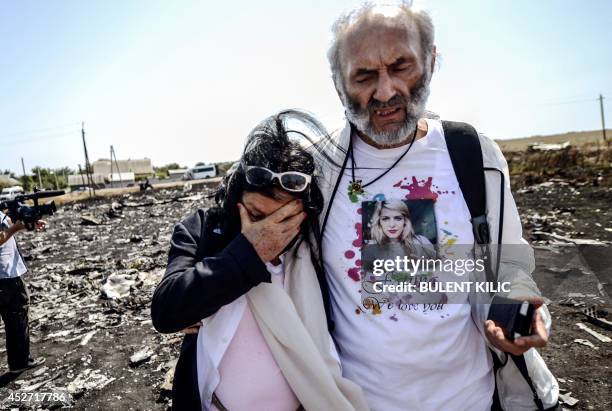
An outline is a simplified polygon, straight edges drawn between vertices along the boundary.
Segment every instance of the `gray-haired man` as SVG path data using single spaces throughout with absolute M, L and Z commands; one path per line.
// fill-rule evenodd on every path
M 335 86 L 343 104 L 348 122 L 344 130 L 333 137 L 332 162 L 344 165 L 335 169 L 322 162 L 327 210 L 322 216 L 322 251 L 335 325 L 334 337 L 339 346 L 344 375 L 362 387 L 371 408 L 375 410 L 483 410 L 496 409 L 516 410 L 555 407 L 557 402 L 558 385 L 533 347 L 543 347 L 548 339 L 549 315 L 545 308 L 538 310 L 533 323 L 533 334 L 510 342 L 500 328 L 486 319 L 486 310 L 466 299 L 460 304 L 436 304 L 434 309 L 423 304 L 377 305 L 364 306 L 363 301 L 363 262 L 359 256 L 369 230 L 367 217 L 372 203 L 395 201 L 431 201 L 435 216 L 429 231 L 441 250 L 454 243 L 471 246 L 475 243 L 470 214 L 450 160 L 442 122 L 423 117 L 436 57 L 433 23 L 428 15 L 409 6 L 376 6 L 368 4 L 338 19 L 333 28 L 334 40 L 328 54 Z M 526 248 L 523 257 L 515 261 L 501 261 L 500 278 L 511 270 L 514 277 L 510 297 L 529 299 L 540 306 L 539 292 L 530 275 L 534 267 L 533 252 L 522 238 L 519 216 L 509 187 L 506 161 L 493 141 L 480 136 L 484 166 L 498 169 L 505 177 L 505 183 L 498 175 L 486 176 L 487 221 L 491 231 L 506 244 L 519 244 Z M 505 361 L 510 354 L 524 358 L 532 375 L 530 380 L 525 379 L 511 360 L 497 371 L 497 393 L 493 354 Z M 396 212 L 400 232 L 414 230 L 415 221 L 406 221 Z M 500 187 L 506 201 L 499 201 Z M 392 234 L 386 241 L 393 242 Z

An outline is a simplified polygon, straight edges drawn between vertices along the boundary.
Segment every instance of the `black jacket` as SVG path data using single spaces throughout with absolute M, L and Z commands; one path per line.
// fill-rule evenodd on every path
M 249 241 L 241 233 L 232 238 L 224 233 L 224 216 L 222 210 L 218 208 L 200 209 L 176 225 L 172 236 L 167 268 L 164 276 L 154 292 L 151 308 L 153 324 L 157 331 L 164 333 L 172 333 L 177 332 L 213 314 L 223 306 L 229 304 L 262 282 L 271 282 L 271 275 Z M 190 410 L 201 409 L 197 379 L 196 354 L 197 335 L 185 335 L 175 373 L 173 387 L 173 408 L 177 410 Z M 316 272 L 321 289 L 329 330 L 334 330 L 330 314 L 330 300 L 327 281 L 321 269 Z
M 217 209 L 199 210 L 176 225 L 172 237 L 166 273 L 156 289 L 152 300 L 151 311 L 153 324 L 157 331 L 164 333 L 171 333 L 179 331 L 213 314 L 221 307 L 233 301 L 261 282 L 271 282 L 270 274 L 249 241 L 241 234 L 230 240 L 224 237 L 221 210 Z M 197 382 L 196 349 L 197 335 L 185 335 L 175 373 L 173 387 L 173 408 L 177 410 L 196 410 L 201 408 Z

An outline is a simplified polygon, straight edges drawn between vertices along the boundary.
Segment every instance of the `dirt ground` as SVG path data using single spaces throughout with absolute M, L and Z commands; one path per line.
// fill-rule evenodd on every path
M 31 337 L 33 354 L 46 357 L 46 362 L 42 368 L 25 372 L 7 385 L 8 389 L 25 391 L 41 382 L 46 382 L 34 390 L 42 392 L 52 389 L 71 392 L 75 400 L 71 405 L 76 409 L 99 409 L 144 410 L 168 408 L 168 391 L 160 390 L 166 374 L 173 367 L 172 360 L 177 358 L 182 337 L 178 334 L 164 335 L 155 332 L 150 321 L 150 299 L 165 267 L 168 244 L 174 224 L 193 210 L 206 204 L 205 191 L 190 193 L 159 191 L 154 194 L 134 194 L 113 200 L 103 199 L 66 206 L 48 220 L 50 228 L 42 234 L 20 233 L 19 243 L 29 269 L 26 279 L 31 293 Z M 115 291 L 126 295 L 119 299 L 104 298 L 101 289 L 113 274 L 117 282 Z M 143 349 L 153 354 L 140 364 L 130 365 L 130 356 Z M 100 225 L 82 225 L 84 216 L 93 222 Z M 5 352 L 3 348 L 0 361 L 6 364 Z M 42 375 L 34 376 L 43 369 Z
M 525 234 L 535 247 L 537 267 L 534 276 L 543 294 L 551 300 L 549 306 L 553 319 L 553 326 L 548 346 L 540 351 L 552 372 L 558 379 L 563 393 L 569 393 L 580 402 L 570 409 L 584 410 L 612 410 L 612 343 L 604 343 L 578 328 L 577 323 L 583 323 L 602 335 L 612 337 L 612 332 L 586 322 L 582 310 L 593 305 L 610 312 L 612 291 L 612 209 L 612 192 L 610 188 L 559 180 L 549 184 L 515 190 L 515 196 L 523 222 Z M 547 233 L 571 239 L 580 244 L 575 244 L 547 236 Z M 590 341 L 596 349 L 574 341 L 578 339 Z M 568 305 L 559 304 L 572 295 L 573 302 Z M 612 315 L 608 314 L 607 319 L 612 321 Z
M 6 397 L 11 390 L 46 392 L 53 389 L 70 392 L 74 399 L 70 406 L 76 409 L 164 410 L 169 408 L 169 392 L 162 385 L 179 352 L 181 334 L 160 335 L 152 328 L 149 311 L 152 293 L 164 270 L 168 244 L 174 224 L 191 211 L 211 203 L 204 196 L 210 190 L 199 189 L 189 192 L 163 190 L 142 194 L 138 193 L 67 205 L 49 219 L 49 229 L 42 234 L 20 233 L 18 240 L 30 271 L 26 277 L 31 293 L 31 332 L 33 353 L 46 357 L 45 366 L 24 373 L 12 380 L 4 374 L 0 379 L 0 405 L 9 406 Z M 554 324 L 549 344 L 541 353 L 558 379 L 563 393 L 579 400 L 571 409 L 609 410 L 612 406 L 611 371 L 612 343 L 603 343 L 578 327 L 575 323 L 584 323 L 597 332 L 612 338 L 612 332 L 586 322 L 581 310 L 592 305 L 609 310 L 612 257 L 612 232 L 612 189 L 591 184 L 580 185 L 570 180 L 559 180 L 549 183 L 514 187 L 525 230 L 525 237 L 536 247 L 537 267 L 534 277 L 549 302 Z M 576 338 L 589 341 L 594 348 L 575 342 Z M 1 348 L 0 363 L 6 364 L 6 353 Z M 129 359 L 140 350 L 140 359 Z

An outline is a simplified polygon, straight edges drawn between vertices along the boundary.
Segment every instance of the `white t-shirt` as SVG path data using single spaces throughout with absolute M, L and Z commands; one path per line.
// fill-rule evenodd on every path
M 492 362 L 485 342 L 472 320 L 467 295 L 455 294 L 464 304 L 383 304 L 376 309 L 369 309 L 362 304 L 362 273 L 361 247 L 366 246 L 376 249 L 372 224 L 367 222 L 375 207 L 367 201 L 401 200 L 411 204 L 411 219 L 421 199 L 430 199 L 430 218 L 412 222 L 418 243 L 427 243 L 427 237 L 437 249 L 439 254 L 449 258 L 453 244 L 472 244 L 474 240 L 469 212 L 460 190 L 446 146 L 441 122 L 427 119 L 428 131 L 426 136 L 416 141 L 406 156 L 383 178 L 364 188 L 364 193 L 351 199 L 348 188 L 351 181 L 351 159 L 349 159 L 330 211 L 323 239 L 324 263 L 332 296 L 332 310 L 336 326 L 335 335 L 339 348 L 344 376 L 361 385 L 371 410 L 490 410 L 494 388 Z M 368 145 L 353 135 L 353 151 L 356 165 L 355 178 L 366 184 L 392 165 L 408 146 L 381 150 Z M 421 249 L 429 249 L 430 244 L 420 244 Z
M 14 236 L 13 236 L 0 246 L 0 280 L 5 279 L 18 277 L 24 274 L 27 270 L 17 246 Z M 0 231 L 8 230 L 9 227 L 8 218 L 1 210 L 0 212 Z
M 257 409 L 270 411 L 297 410 L 300 404 L 274 358 L 259 327 L 250 307 L 246 305 L 239 324 L 219 364 L 220 383 L 214 391 L 224 407 L 230 410 L 250 410 Z M 268 261 L 266 266 L 271 275 L 271 281 L 280 287 L 284 287 L 284 269 L 283 264 L 274 265 Z M 213 405 L 212 410 L 217 411 L 217 407 Z

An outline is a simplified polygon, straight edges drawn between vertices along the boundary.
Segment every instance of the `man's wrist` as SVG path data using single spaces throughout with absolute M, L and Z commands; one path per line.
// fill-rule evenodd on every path
M 26 228 L 24 224 L 21 222 L 19 221 L 10 226 L 10 230 L 13 235 L 15 233 Z

